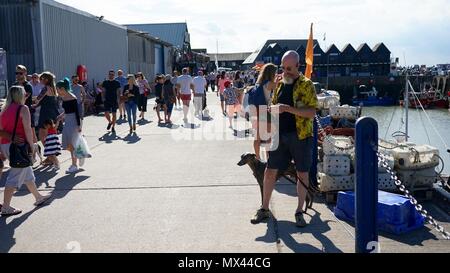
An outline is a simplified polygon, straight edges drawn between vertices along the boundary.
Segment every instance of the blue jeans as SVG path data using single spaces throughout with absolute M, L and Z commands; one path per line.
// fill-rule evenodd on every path
M 136 124 L 137 116 L 137 104 L 133 101 L 129 101 L 125 103 L 125 106 L 128 117 L 128 122 L 130 126 Z

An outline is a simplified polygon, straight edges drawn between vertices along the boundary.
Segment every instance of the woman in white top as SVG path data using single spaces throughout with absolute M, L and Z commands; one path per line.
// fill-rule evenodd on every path
M 137 72 L 136 77 L 137 83 L 139 87 L 139 91 L 140 95 L 138 102 L 138 108 L 140 112 L 141 112 L 139 116 L 141 120 L 145 120 L 145 114 L 147 111 L 147 106 L 148 96 L 150 92 L 151 89 L 148 82 L 142 72 Z

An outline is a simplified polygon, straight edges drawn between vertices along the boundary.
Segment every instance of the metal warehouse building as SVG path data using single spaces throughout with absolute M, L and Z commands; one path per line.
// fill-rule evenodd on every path
M 106 77 L 109 69 L 121 69 L 128 73 L 134 73 L 142 70 L 148 77 L 152 77 L 157 73 L 167 73 L 171 71 L 171 45 L 148 35 L 129 30 L 124 26 L 105 20 L 99 15 L 93 15 L 59 3 L 52 0 L 1 0 L 0 5 L 0 48 L 6 49 L 8 72 L 8 81 L 13 81 L 15 77 L 15 65 L 20 64 L 26 65 L 30 73 L 48 71 L 55 73 L 58 79 L 75 74 L 79 65 L 85 65 L 87 69 L 88 80 L 90 84 L 101 81 Z
M 159 39 L 142 32 L 130 29 L 128 29 L 128 70 L 130 73 L 143 72 L 148 77 L 152 77 L 157 74 L 164 74 L 171 73 L 172 69 L 173 54 L 174 54 L 172 45 Z

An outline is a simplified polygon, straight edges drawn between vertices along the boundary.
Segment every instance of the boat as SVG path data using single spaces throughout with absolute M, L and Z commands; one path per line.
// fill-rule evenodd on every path
M 449 92 L 447 90 L 450 86 L 447 85 L 448 76 L 435 76 L 432 83 L 425 83 L 422 88 L 420 92 L 413 92 L 409 93 L 409 108 L 418 108 L 422 106 L 424 109 L 437 108 L 449 109 Z
M 353 105 L 358 106 L 391 106 L 395 105 L 395 100 L 391 97 L 388 96 L 378 97 L 378 92 L 374 86 L 371 91 L 368 91 L 368 89 L 365 85 L 361 85 L 360 87 L 359 85 L 358 95 L 354 97 L 352 101 Z

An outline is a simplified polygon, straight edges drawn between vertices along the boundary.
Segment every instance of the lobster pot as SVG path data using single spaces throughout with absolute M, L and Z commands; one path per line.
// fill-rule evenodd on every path
M 354 153 L 354 149 L 351 137 L 339 136 L 330 136 L 330 135 L 325 138 L 328 139 L 323 141 L 323 151 L 325 155 L 347 155 L 352 154 Z M 343 148 L 347 150 L 341 150 L 336 147 L 338 147 Z M 353 148 L 350 149 L 350 147 L 353 147 Z
M 397 170 L 412 170 L 434 168 L 439 165 L 439 151 L 438 149 L 428 145 L 416 145 L 418 146 L 401 147 L 395 148 L 392 153 L 395 160 L 395 166 Z
M 434 167 L 430 168 L 418 170 L 398 170 L 397 173 L 398 178 L 404 183 L 406 187 L 410 188 L 421 187 L 430 187 L 430 189 L 437 180 L 437 174 Z
M 330 110 L 328 109 L 321 109 L 320 111 L 320 115 L 323 117 L 329 116 L 330 114 Z
M 324 173 L 324 171 L 323 162 L 321 162 L 317 164 L 317 169 L 318 173 Z
M 395 162 L 394 157 L 391 155 L 384 155 L 384 158 L 386 162 L 387 162 L 389 167 L 393 170 L 394 170 Z M 378 162 L 378 173 L 382 174 L 387 173 L 387 169 L 383 167 L 383 165 L 379 160 Z
M 340 104 L 340 98 L 335 96 L 318 96 L 318 108 L 321 109 L 329 109 L 332 107 L 339 106 Z
M 379 173 L 378 176 L 378 188 L 379 190 L 390 191 L 395 191 L 397 190 L 397 186 L 395 184 L 393 179 L 392 179 L 390 174 L 386 173 Z
M 358 112 L 359 112 L 357 107 L 350 106 L 346 105 L 342 106 L 334 106 L 330 108 L 330 114 L 333 119 L 339 120 L 343 118 L 351 120 L 356 120 L 358 117 Z
M 331 176 L 324 173 L 319 173 L 318 175 L 318 179 L 320 184 L 319 188 L 321 192 L 327 192 L 342 191 L 353 190 L 354 188 L 354 175 L 342 176 Z
M 332 176 L 346 176 L 350 175 L 350 165 L 351 159 L 349 155 L 326 155 L 325 157 L 324 155 L 323 170 L 325 174 Z

